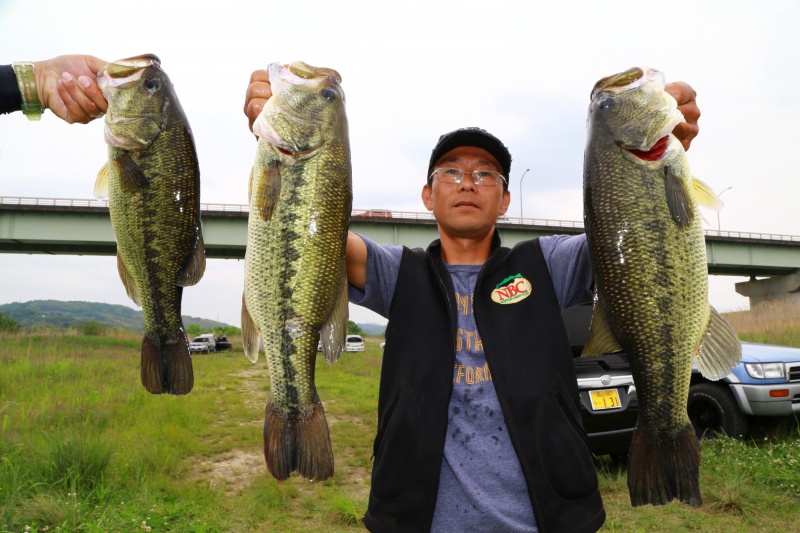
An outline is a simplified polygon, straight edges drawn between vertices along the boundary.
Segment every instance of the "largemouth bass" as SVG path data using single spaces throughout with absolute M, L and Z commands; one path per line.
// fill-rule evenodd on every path
M 193 387 L 193 373 L 188 344 L 181 317 L 182 287 L 197 284 L 205 271 L 205 253 L 200 224 L 200 197 L 199 167 L 191 130 L 169 79 L 155 55 L 142 55 L 109 63 L 98 75 L 98 83 L 108 101 L 108 110 L 105 117 L 105 139 L 108 145 L 108 161 L 99 172 L 95 188 L 95 196 L 108 199 L 111 220 L 117 243 L 117 262 L 119 274 L 129 297 L 142 308 L 145 323 L 141 355 L 141 382 L 150 393 L 187 394 Z
M 687 504 L 701 504 L 699 481 L 700 448 L 686 411 L 693 356 L 704 376 L 716 380 L 728 374 L 741 358 L 741 344 L 729 323 L 708 304 L 706 254 L 699 203 L 718 210 L 722 204 L 708 186 L 692 177 L 683 147 L 670 131 L 683 119 L 674 100 L 666 91 L 663 73 L 648 68 L 635 68 L 600 80 L 594 87 L 589 111 L 588 134 L 584 168 L 584 219 L 597 290 L 592 324 L 584 355 L 626 350 L 639 397 L 639 417 L 630 448 L 628 483 L 632 506 L 665 504 L 676 498 Z
M 264 424 L 264 455 L 270 473 L 278 479 L 286 479 L 295 471 L 307 479 L 322 480 L 333 476 L 333 458 L 326 419 L 314 382 L 316 353 L 320 336 L 327 361 L 332 364 L 344 349 L 348 320 L 348 303 L 344 253 L 352 201 L 351 170 L 347 122 L 340 76 L 334 71 L 297 62 L 285 67 L 276 63 L 268 66 L 272 94 L 252 129 L 260 139 L 250 181 L 250 205 L 242 314 L 242 330 L 245 355 L 254 363 L 258 357 L 259 335 L 262 339 L 272 382 Z

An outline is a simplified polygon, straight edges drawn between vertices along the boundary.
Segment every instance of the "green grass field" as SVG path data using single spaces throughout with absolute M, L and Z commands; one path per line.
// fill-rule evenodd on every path
M 139 335 L 109 331 L 103 336 L 85 336 L 69 330 L 0 334 L 0 532 L 36 531 L 327 532 L 364 531 L 360 521 L 367 502 L 381 357 L 377 339 L 367 339 L 367 352 L 347 354 L 333 367 L 317 361 L 317 386 L 328 418 L 337 470 L 332 480 L 314 483 L 295 477 L 280 483 L 267 474 L 262 455 L 263 411 L 270 385 L 264 357 L 254 365 L 244 358 L 238 338 L 233 352 L 194 356 L 195 389 L 185 397 L 151 396 L 139 385 Z M 628 498 L 625 470 L 601 457 L 599 467 L 601 488 L 608 515 L 604 531 L 690 530 L 695 531 L 798 531 L 797 517 L 800 506 L 800 440 L 796 421 L 783 419 L 762 425 L 753 441 L 741 442 L 724 439 L 704 442 L 701 475 L 704 506 L 691 507 L 675 503 L 662 507 L 631 508 Z

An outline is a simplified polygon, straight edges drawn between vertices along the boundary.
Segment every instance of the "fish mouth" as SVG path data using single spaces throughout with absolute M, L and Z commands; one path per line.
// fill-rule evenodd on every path
M 153 65 L 161 66 L 159 57 L 154 54 L 144 54 L 142 55 L 115 61 L 107 65 L 105 70 L 109 77 L 116 79 L 126 78 Z
M 634 67 L 623 72 L 603 78 L 596 83 L 591 92 L 591 99 L 595 99 L 601 94 L 606 93 L 614 95 L 618 95 L 635 89 L 647 83 L 655 83 L 663 90 L 666 84 L 665 75 L 660 71 L 646 66 L 644 67 Z
M 139 82 L 146 69 L 152 66 L 160 67 L 160 59 L 154 54 L 144 54 L 139 56 L 118 60 L 108 64 L 99 71 L 97 75 L 97 83 L 105 98 L 109 98 L 108 91 L 110 87 L 121 88 L 125 88 Z
M 627 147 L 620 145 L 620 148 L 645 161 L 651 162 L 662 159 L 667 151 L 669 143 L 669 135 L 661 137 L 649 150 L 641 150 Z
M 270 104 L 283 100 L 283 95 L 287 86 L 326 87 L 337 88 L 341 82 L 341 77 L 339 73 L 332 69 L 320 67 L 314 67 L 299 61 L 286 65 L 277 62 L 271 63 L 268 67 L 269 77 L 271 81 L 272 97 L 254 123 L 252 130 L 257 137 L 266 141 L 280 155 L 296 161 L 319 150 L 326 143 L 316 144 L 309 146 L 307 142 L 295 142 L 282 136 L 271 122 L 270 116 L 272 112 Z M 285 121 L 312 130 L 317 130 L 320 124 L 319 120 L 311 116 L 305 116 L 290 107 L 279 111 Z

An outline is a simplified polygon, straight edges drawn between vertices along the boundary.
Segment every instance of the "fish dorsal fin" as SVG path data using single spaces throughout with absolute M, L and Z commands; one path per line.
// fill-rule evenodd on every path
M 117 265 L 119 276 L 126 290 L 127 294 L 136 305 L 141 307 L 141 301 L 137 286 L 132 276 L 122 260 L 121 256 L 117 252 Z
M 242 300 L 241 323 L 243 348 L 246 357 L 253 363 L 257 361 L 259 353 L 259 342 L 260 334 L 252 319 L 246 304 L 245 294 L 243 294 Z
M 106 162 L 101 168 L 98 173 L 93 192 L 94 197 L 98 199 L 108 199 L 109 195 L 109 172 L 108 163 Z
M 705 332 L 701 339 L 696 356 L 698 368 L 703 376 L 711 380 L 718 380 L 728 375 L 735 366 L 740 362 L 742 354 L 741 344 L 735 331 L 728 321 L 714 309 L 710 306 L 709 318 Z
M 665 177 L 666 197 L 671 217 L 675 223 L 682 227 L 688 227 L 692 222 L 694 215 L 694 204 L 684 181 L 680 175 L 674 173 L 673 169 L 668 164 L 665 169 Z
M 724 204 L 718 196 L 706 183 L 694 177 L 693 180 L 693 187 L 696 199 L 699 205 L 703 206 L 716 212 L 720 211 L 724 206 Z
M 204 273 L 206 265 L 206 261 L 204 241 L 202 233 L 202 228 L 198 225 L 196 244 L 194 249 L 186 265 L 178 278 L 177 285 L 184 287 L 194 285 L 198 283 L 202 277 Z
M 255 198 L 251 200 L 251 204 L 254 199 L 260 216 L 264 221 L 268 221 L 271 217 L 279 198 L 281 185 L 280 180 L 280 172 L 277 162 L 273 161 L 268 165 L 262 166 L 260 176 L 256 176 L 256 187 L 255 192 L 251 190 L 251 194 L 256 194 Z
M 115 156 L 111 158 L 116 170 L 116 174 L 119 179 L 121 189 L 125 192 L 134 192 L 150 185 L 149 179 L 145 176 L 143 172 L 133 159 L 125 152 L 120 151 Z
M 332 364 L 336 362 L 344 349 L 346 342 L 349 315 L 348 302 L 348 289 L 346 276 L 342 276 L 341 288 L 333 309 L 330 315 L 320 331 L 321 337 L 322 348 L 327 363 Z
M 599 355 L 621 351 L 622 347 L 611 330 L 605 317 L 598 304 L 595 302 L 588 339 L 582 351 L 581 356 Z

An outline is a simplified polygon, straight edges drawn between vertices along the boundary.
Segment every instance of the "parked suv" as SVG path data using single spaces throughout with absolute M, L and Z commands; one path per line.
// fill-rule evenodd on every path
M 580 397 L 583 425 L 588 437 L 590 448 L 595 455 L 610 454 L 614 459 L 625 460 L 630 447 L 631 440 L 638 416 L 638 398 L 632 375 L 626 354 L 618 353 L 584 357 L 580 355 L 587 340 L 592 313 L 592 305 L 580 305 L 563 310 L 562 315 L 570 341 Z
M 739 438 L 746 436 L 748 427 L 748 415 L 759 416 L 785 416 L 800 413 L 800 349 L 773 345 L 747 343 L 742 342 L 742 360 L 729 375 L 716 382 L 709 381 L 693 366 L 688 406 L 689 416 L 699 437 L 710 433 L 724 433 L 732 437 Z
M 688 415 L 699 438 L 723 433 L 736 438 L 747 436 L 748 416 L 784 416 L 800 414 L 800 348 L 742 342 L 742 360 L 729 375 L 718 381 L 711 381 L 703 377 L 693 361 L 692 373 L 687 406 Z M 590 446 L 596 455 L 607 453 L 620 456 L 627 451 L 638 414 L 638 404 L 634 385 L 626 355 L 622 352 L 600 356 L 579 357 L 587 338 L 592 312 L 592 305 L 582 305 L 564 310 L 563 316 L 572 347 L 581 401 L 584 427 L 589 437 Z M 619 407 L 616 395 L 608 389 L 616 389 L 619 396 Z
M 201 352 L 208 353 L 216 351 L 216 340 L 214 334 L 203 334 L 197 336 L 190 342 L 189 347 L 190 352 Z

